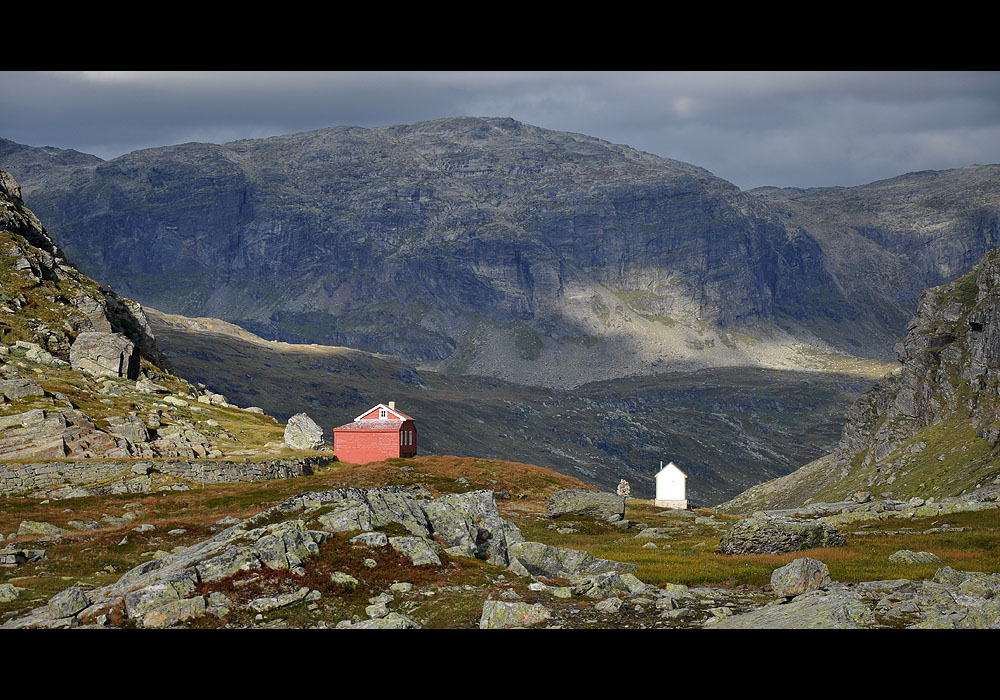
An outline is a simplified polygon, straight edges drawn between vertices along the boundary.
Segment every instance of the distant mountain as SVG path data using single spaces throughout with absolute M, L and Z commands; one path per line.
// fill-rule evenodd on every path
M 476 373 L 528 384 L 568 388 L 592 380 L 714 366 L 819 367 L 832 351 L 885 359 L 915 305 L 919 290 L 961 274 L 989 248 L 996 246 L 1000 168 L 993 166 L 907 176 L 855 189 L 743 191 L 703 169 L 578 134 L 549 131 L 507 118 L 455 118 L 395 127 L 344 127 L 223 145 L 191 144 L 138 151 L 107 162 L 75 152 L 32 148 L 0 140 L 0 163 L 21 179 L 25 197 L 83 269 L 142 302 L 170 312 L 223 318 L 269 338 L 364 348 L 444 371 Z
M 927 290 L 921 297 L 917 314 L 910 322 L 906 336 L 895 346 L 900 364 L 899 371 L 887 375 L 859 399 L 847 414 L 847 422 L 836 450 L 789 475 L 751 488 L 720 508 L 738 511 L 797 506 L 808 502 L 844 500 L 860 490 L 893 497 L 939 497 L 960 495 L 1000 479 L 1000 285 L 1000 249 L 988 253 L 972 272 L 951 283 Z

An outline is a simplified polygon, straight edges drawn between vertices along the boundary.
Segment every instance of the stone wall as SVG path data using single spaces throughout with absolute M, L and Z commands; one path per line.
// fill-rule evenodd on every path
M 125 492 L 148 491 L 150 481 L 146 475 L 160 473 L 183 479 L 192 485 L 258 481 L 295 477 L 313 473 L 314 467 L 330 463 L 333 458 L 313 456 L 299 459 L 275 459 L 258 462 L 240 462 L 205 460 L 183 461 L 110 461 L 96 460 L 52 461 L 32 463 L 0 463 L 0 496 L 42 496 L 65 497 L 71 493 L 82 495 L 81 489 L 90 492 L 106 492 L 121 484 L 140 484 L 139 488 L 128 488 Z

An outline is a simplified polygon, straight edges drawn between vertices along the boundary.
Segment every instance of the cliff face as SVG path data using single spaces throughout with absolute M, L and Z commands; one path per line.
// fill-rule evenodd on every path
M 951 283 L 927 290 L 920 297 L 917 314 L 909 323 L 906 336 L 894 346 L 901 368 L 883 378 L 852 406 L 837 449 L 832 454 L 785 477 L 755 487 L 723 506 L 738 510 L 800 505 L 804 502 L 842 500 L 858 490 L 895 496 L 950 496 L 969 491 L 1000 476 L 1000 346 L 1000 249 L 985 255 L 973 271 Z
M 163 368 L 170 365 L 156 347 L 152 331 L 140 305 L 120 297 L 114 292 L 79 273 L 66 259 L 62 251 L 53 241 L 34 213 L 24 206 L 19 185 L 9 173 L 0 170 L 0 255 L 5 255 L 0 275 L 0 336 L 8 346 L 18 341 L 35 343 L 56 357 L 68 361 L 71 342 L 82 332 L 112 332 L 124 334 L 138 346 L 142 355 Z
M 524 383 L 563 387 L 604 378 L 713 366 L 802 367 L 798 343 L 885 360 L 911 314 L 920 290 L 960 275 L 989 248 L 996 247 L 1000 170 L 993 166 L 907 176 L 862 187 L 807 190 L 762 189 L 748 193 L 700 168 L 578 134 L 549 131 L 508 119 L 460 118 L 375 129 L 344 127 L 223 145 L 191 144 L 137 151 L 107 162 L 72 151 L 36 149 L 0 140 L 0 158 L 23 182 L 26 198 L 84 270 L 129 296 L 169 312 L 226 319 L 271 339 L 347 346 L 387 353 L 441 370 L 485 374 Z
M 607 367 L 641 356 L 639 363 L 610 376 L 641 372 L 662 358 L 672 366 L 762 363 L 719 342 L 718 357 L 705 362 L 701 347 L 716 340 L 705 327 L 727 329 L 772 322 L 779 312 L 792 319 L 853 315 L 824 267 L 819 246 L 807 233 L 774 217 L 764 203 L 702 169 L 580 135 L 549 131 L 506 119 L 467 118 L 375 129 L 341 128 L 223 145 L 193 144 L 135 152 L 106 163 L 42 152 L 36 162 L 17 144 L 0 142 L 0 163 L 9 160 L 26 172 L 25 195 L 84 269 L 125 293 L 166 311 L 224 318 L 272 338 L 351 346 L 498 376 L 531 375 L 531 363 L 557 365 L 557 348 L 571 355 L 581 346 L 607 350 L 592 365 Z

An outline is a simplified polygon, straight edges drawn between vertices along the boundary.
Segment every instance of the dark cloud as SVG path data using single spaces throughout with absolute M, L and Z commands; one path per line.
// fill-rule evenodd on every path
M 0 73 L 0 136 L 28 144 L 73 148 L 109 159 L 134 149 L 193 141 L 226 142 L 340 125 L 379 126 L 461 115 L 508 116 L 543 127 L 583 133 L 701 166 L 745 188 L 768 184 L 786 186 L 852 185 L 916 170 L 1000 162 L 1000 73 L 756 73 L 546 73 L 499 72 L 371 73 L 9 73 Z

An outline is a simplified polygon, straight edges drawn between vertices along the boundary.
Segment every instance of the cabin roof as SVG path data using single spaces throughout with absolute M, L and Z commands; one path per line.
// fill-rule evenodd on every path
M 360 421 L 366 415 L 377 409 L 382 408 L 388 412 L 398 416 L 400 420 L 414 420 L 414 419 L 396 408 L 390 408 L 388 405 L 380 403 L 366 410 L 355 418 L 354 421 Z M 383 419 L 374 419 L 378 421 Z
M 370 419 L 366 420 L 356 420 L 353 422 L 336 427 L 334 430 L 367 430 L 371 431 L 394 430 L 399 430 L 405 422 L 404 420 L 376 419 Z
M 671 468 L 681 473 L 686 479 L 688 475 L 683 471 L 679 469 L 679 467 L 671 461 L 660 470 L 657 472 L 656 476 L 658 476 Z

